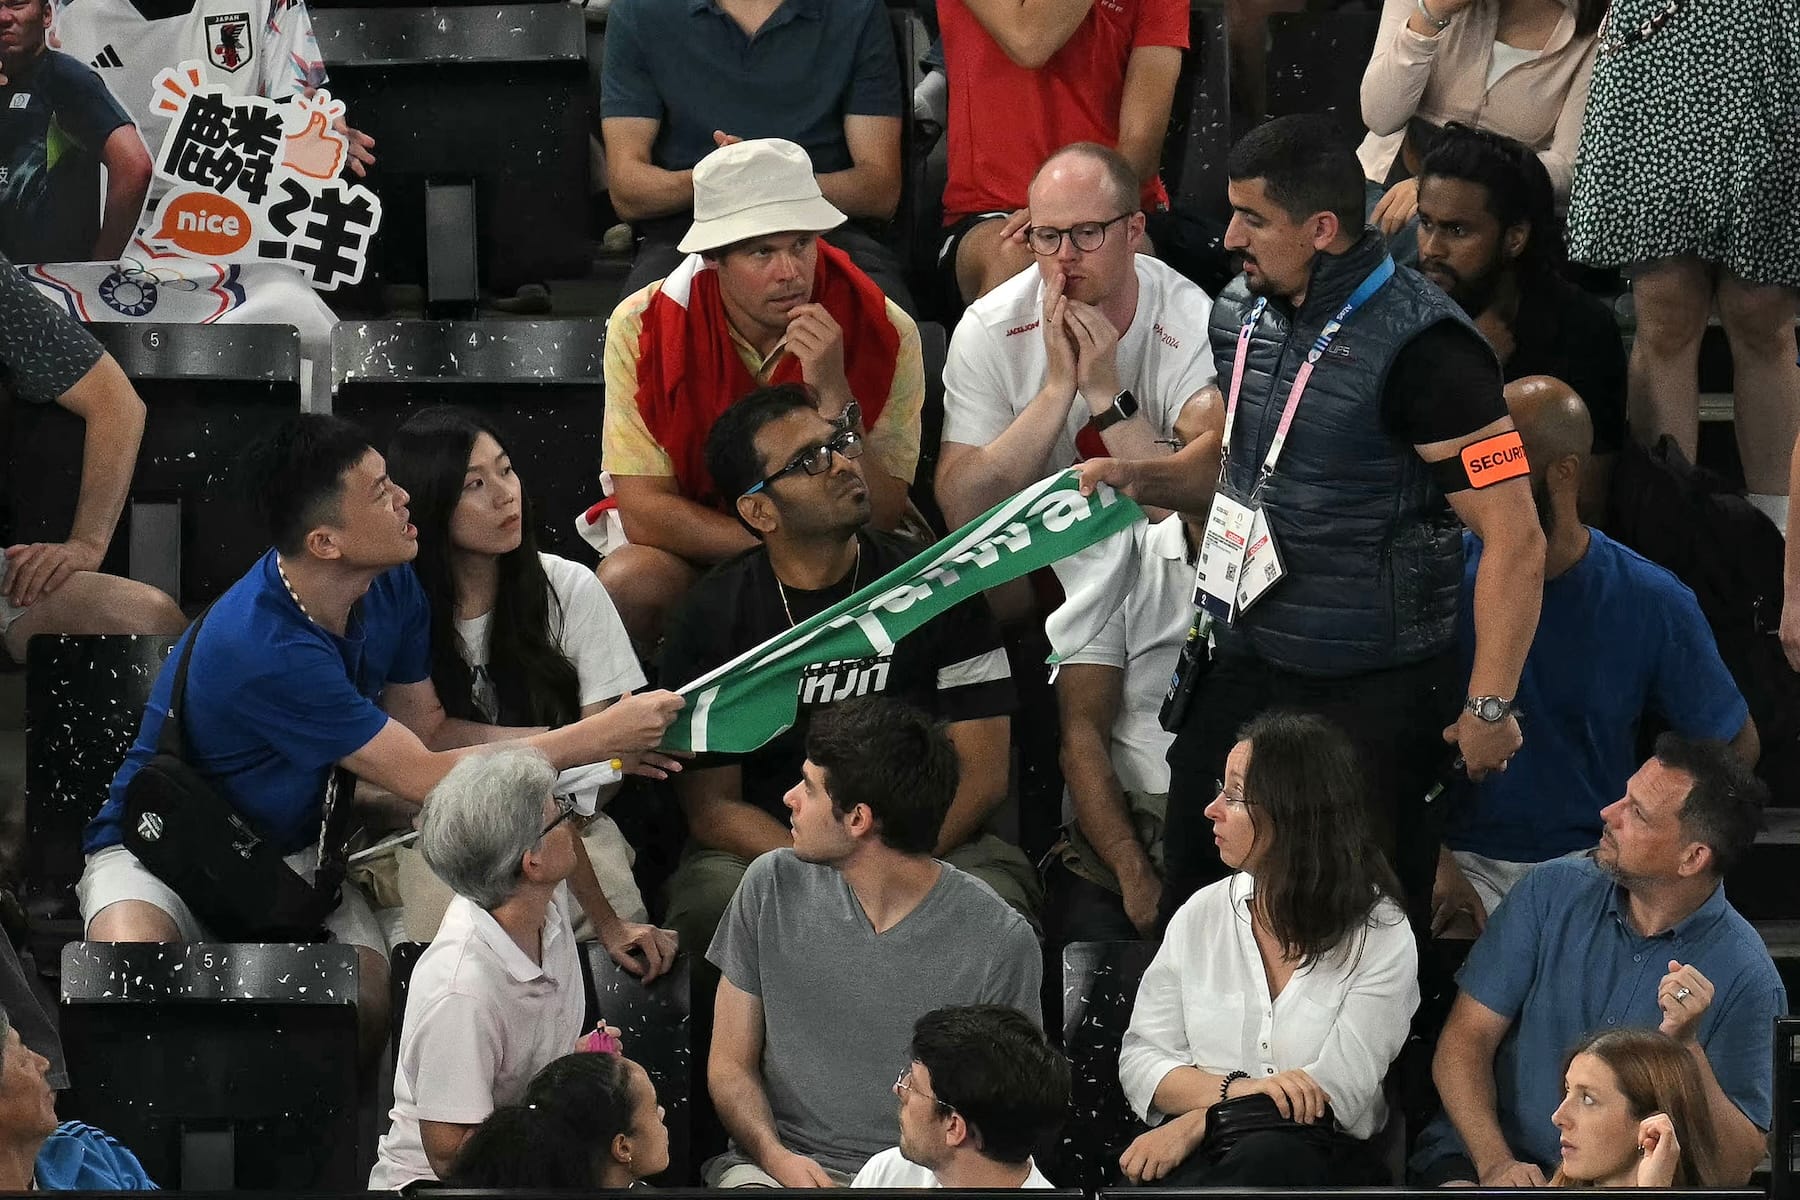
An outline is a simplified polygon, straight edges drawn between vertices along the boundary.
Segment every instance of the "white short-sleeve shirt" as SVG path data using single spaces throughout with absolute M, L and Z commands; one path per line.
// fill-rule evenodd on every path
M 460 894 L 451 901 L 435 937 L 416 965 L 409 986 L 403 1035 L 397 1052 L 391 1127 L 381 1140 L 369 1190 L 393 1190 L 415 1180 L 436 1178 L 422 1146 L 419 1121 L 475 1125 L 498 1107 L 518 1100 L 534 1075 L 548 1063 L 574 1050 L 585 1012 L 585 989 L 569 918 L 556 902 L 549 904 L 542 932 L 540 964 L 532 961 L 488 912 Z
M 1160 712 L 1177 659 L 1192 620 L 1195 567 L 1188 561 L 1186 541 L 1180 515 L 1171 514 L 1158 523 L 1139 523 L 1133 527 L 1138 576 L 1123 604 L 1114 611 L 1093 641 L 1064 659 L 1064 665 L 1083 663 L 1116 667 L 1124 672 L 1120 709 L 1112 729 L 1111 760 L 1122 789 L 1153 795 L 1168 792 L 1170 772 L 1166 756 L 1174 735 L 1161 728 Z
M 577 669 L 581 707 L 616 698 L 626 691 L 644 687 L 645 677 L 612 600 L 592 571 L 573 561 L 541 552 L 540 557 L 555 602 L 551 608 L 552 640 Z M 498 716 L 492 681 L 487 674 L 492 618 L 492 612 L 456 623 L 464 658 L 472 669 L 476 708 L 492 723 Z
M 975 446 L 989 444 L 1014 421 L 1040 390 L 1048 364 L 1041 330 L 1043 279 L 1034 264 L 968 307 L 952 337 L 944 373 L 945 399 L 943 441 Z M 1199 287 L 1159 260 L 1139 253 L 1135 261 L 1139 290 L 1138 305 L 1130 327 L 1122 333 L 1115 360 L 1121 385 L 1133 392 L 1145 420 L 1163 437 L 1171 437 L 1178 412 L 1195 393 L 1216 379 L 1208 331 L 1212 302 Z M 1075 439 L 1090 417 L 1088 406 L 1077 400 L 1045 469 L 1058 469 L 1078 461 Z
M 858 1188 L 915 1189 L 920 1188 L 942 1188 L 942 1184 L 931 1170 L 904 1157 L 900 1149 L 895 1147 L 874 1155 L 852 1180 L 851 1187 Z M 1024 1189 L 1053 1189 L 1053 1185 L 1032 1162 L 1027 1177 L 1020 1187 Z
M 1405 914 L 1392 899 L 1381 898 L 1363 931 L 1346 939 L 1350 944 L 1296 972 L 1273 1002 L 1247 908 L 1255 882 L 1242 871 L 1199 891 L 1177 911 L 1141 985 L 1120 1052 L 1121 1087 L 1134 1112 L 1154 1124 L 1169 1115 L 1153 1108 L 1154 1090 L 1171 1069 L 1191 1066 L 1219 1076 L 1239 1069 L 1256 1078 L 1303 1068 L 1328 1095 L 1337 1121 L 1353 1137 L 1366 1140 L 1384 1127 L 1388 1113 L 1380 1084 L 1405 1041 L 1419 998 L 1416 947 Z

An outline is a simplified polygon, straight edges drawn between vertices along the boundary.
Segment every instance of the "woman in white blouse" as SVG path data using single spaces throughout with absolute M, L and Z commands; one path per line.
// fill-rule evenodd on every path
M 1387 1182 L 1366 1142 L 1387 1123 L 1381 1082 L 1404 1042 L 1419 995 L 1414 937 L 1396 900 L 1399 885 L 1368 831 L 1357 759 L 1342 732 L 1317 716 L 1273 713 L 1251 722 L 1232 751 L 1216 798 L 1207 809 L 1223 861 L 1237 873 L 1198 892 L 1178 910 L 1142 983 L 1120 1053 L 1120 1078 L 1128 1103 L 1153 1128 L 1133 1142 L 1120 1161 L 1134 1183 L 1162 1179 L 1184 1186 L 1299 1186 Z M 1210 1111 L 1223 1100 L 1264 1093 L 1283 1116 L 1310 1129 L 1249 1134 L 1222 1155 L 1202 1145 Z

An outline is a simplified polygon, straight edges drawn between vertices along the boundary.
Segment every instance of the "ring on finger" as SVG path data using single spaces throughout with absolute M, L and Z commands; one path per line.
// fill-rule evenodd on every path
M 1687 986 L 1679 986 L 1672 997 L 1677 1003 L 1685 1000 L 1693 994 Z

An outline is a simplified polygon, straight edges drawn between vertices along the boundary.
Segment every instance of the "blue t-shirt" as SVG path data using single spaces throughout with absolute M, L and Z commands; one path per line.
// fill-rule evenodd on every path
M 687 170 L 716 148 L 712 132 L 719 130 L 747 139 L 778 136 L 805 148 L 817 173 L 840 171 L 853 166 L 842 123 L 848 115 L 903 116 L 899 63 L 886 7 L 878 0 L 785 0 L 751 38 L 714 0 L 617 0 L 608 12 L 602 76 L 602 118 L 653 118 L 661 122 L 651 153 L 653 164 L 665 170 Z
M 1744 727 L 1749 709 L 1718 652 L 1715 640 L 1691 590 L 1672 574 L 1591 528 L 1589 549 L 1577 564 L 1545 585 L 1541 615 L 1517 692 L 1524 743 L 1505 773 L 1492 773 L 1479 785 L 1465 785 L 1455 797 L 1446 842 L 1452 848 L 1510 862 L 1539 862 L 1596 845 L 1602 829 L 1599 811 L 1623 796 L 1627 780 L 1639 765 L 1637 741 L 1641 717 L 1650 710 L 1688 737 L 1729 740 Z M 1483 545 L 1467 533 L 1459 638 L 1465 672 L 1474 661 L 1473 594 Z
M 410 566 L 397 567 L 377 577 L 352 614 L 346 637 L 337 637 L 302 615 L 280 580 L 273 549 L 212 605 L 191 659 L 183 715 L 187 761 L 214 782 L 243 817 L 284 855 L 298 852 L 318 840 L 324 791 L 333 765 L 371 741 L 389 720 L 377 703 L 386 683 L 416 683 L 429 677 L 429 605 Z M 89 854 L 122 841 L 121 821 L 126 787 L 138 768 L 155 754 L 189 627 L 170 654 L 155 683 L 140 732 L 112 784 L 109 799 L 84 834 L 84 852 Z
M 35 1163 L 36 1187 L 41 1190 L 107 1191 L 158 1190 L 132 1151 L 99 1129 L 74 1121 L 60 1124 L 42 1146 Z
M 1561 1101 L 1565 1057 L 1586 1035 L 1615 1027 L 1657 1028 L 1662 1018 L 1656 993 L 1672 959 L 1696 967 L 1715 987 L 1714 1001 L 1700 1019 L 1697 1038 L 1724 1094 L 1761 1130 L 1771 1123 L 1773 1021 L 1787 1011 L 1784 986 L 1758 933 L 1726 900 L 1721 884 L 1695 912 L 1670 930 L 1652 937 L 1640 936 L 1626 918 L 1627 895 L 1589 859 L 1562 859 L 1542 864 L 1526 875 L 1495 911 L 1457 978 L 1460 991 L 1512 1023 L 1493 1061 L 1497 1114 L 1506 1142 L 1521 1160 L 1535 1162 L 1548 1176 L 1560 1160 L 1560 1135 L 1550 1118 Z M 1467 1153 L 1442 1112 L 1422 1132 L 1412 1162 L 1420 1172 L 1447 1155 Z

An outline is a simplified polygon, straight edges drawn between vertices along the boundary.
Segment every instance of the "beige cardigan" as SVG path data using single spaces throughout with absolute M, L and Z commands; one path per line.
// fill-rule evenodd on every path
M 1362 114 L 1370 132 L 1357 152 L 1367 179 L 1384 183 L 1402 146 L 1407 122 L 1416 117 L 1440 125 L 1455 120 L 1518 140 L 1538 152 L 1561 201 L 1568 195 L 1595 54 L 1596 36 L 1575 37 L 1574 0 L 1565 0 L 1565 11 L 1539 56 L 1504 73 L 1491 88 L 1486 87 L 1502 0 L 1476 0 L 1436 36 L 1424 37 L 1405 27 L 1416 0 L 1385 0 L 1375 47 L 1361 87 Z

